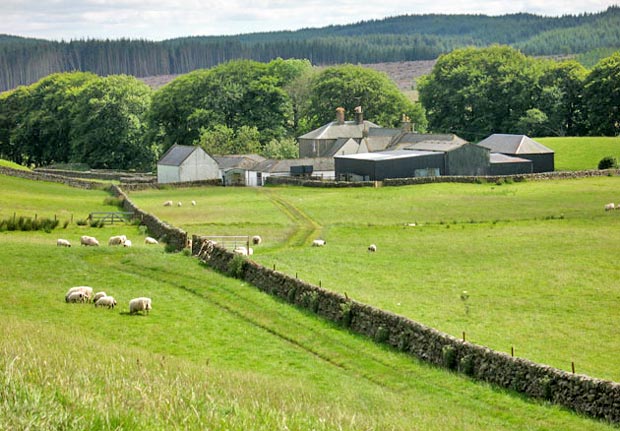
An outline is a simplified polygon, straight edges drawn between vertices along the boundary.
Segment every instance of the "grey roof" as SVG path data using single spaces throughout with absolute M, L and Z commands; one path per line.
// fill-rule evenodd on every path
M 242 169 L 250 170 L 259 163 L 267 159 L 263 158 L 265 157 L 255 154 L 249 154 L 245 155 L 231 155 L 215 156 L 213 157 L 216 161 L 221 169 L 241 168 Z
M 466 142 L 459 142 L 453 141 L 449 142 L 443 141 L 429 140 L 404 147 L 401 149 L 412 150 L 432 151 L 439 152 L 448 152 L 459 148 L 468 143 Z
M 490 164 L 513 163 L 532 163 L 531 160 L 507 155 L 499 153 L 490 153 Z
M 326 140 L 344 138 L 348 138 L 361 139 L 363 136 L 363 131 L 372 128 L 378 128 L 379 126 L 369 121 L 364 120 L 363 122 L 358 124 L 356 121 L 347 121 L 342 124 L 340 124 L 336 121 L 331 122 L 319 128 L 309 132 L 299 137 L 298 139 L 321 139 Z
M 199 147 L 195 146 L 191 146 L 179 145 L 175 144 L 167 150 L 158 162 L 159 165 L 180 166 L 194 151 L 198 149 L 203 150 Z
M 340 138 L 336 140 L 336 141 L 332 146 L 327 152 L 324 157 L 332 157 L 336 154 L 337 154 L 340 149 L 353 138 Z
M 429 148 L 431 147 L 438 148 L 437 145 L 444 144 L 446 148 L 436 151 L 449 151 L 462 145 L 467 143 L 467 141 L 453 134 L 427 134 L 411 132 L 408 132 L 399 137 L 391 146 L 391 148 L 400 149 L 410 147 L 413 145 L 419 146 L 416 149 L 424 150 L 425 149 L 423 144 L 430 144 Z
M 399 136 L 403 135 L 404 133 L 402 129 L 386 128 L 372 128 L 368 130 L 368 136 L 364 140 L 368 149 L 368 151 L 372 152 L 381 151 L 387 149 L 391 145 L 393 141 L 397 140 Z
M 541 154 L 554 153 L 554 151 L 524 135 L 498 134 L 493 134 L 477 144 L 487 148 L 496 153 L 513 154 Z
M 290 172 L 290 167 L 295 166 L 312 165 L 314 171 L 334 171 L 334 159 L 331 157 L 326 157 L 324 158 L 311 158 L 289 159 L 278 160 L 274 159 L 267 159 L 253 167 L 252 171 L 272 173 L 286 173 Z
M 335 156 L 335 158 L 378 161 L 396 159 L 419 157 L 423 156 L 436 154 L 436 152 L 430 151 L 406 150 L 393 150 L 391 151 L 383 151 L 368 153 L 362 153 L 356 154 Z

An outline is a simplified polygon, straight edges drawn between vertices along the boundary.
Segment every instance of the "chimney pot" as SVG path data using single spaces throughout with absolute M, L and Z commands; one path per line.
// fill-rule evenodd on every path
M 345 110 L 343 107 L 340 107 L 336 108 L 336 120 L 339 125 L 341 125 L 345 123 L 344 116 L 345 118 Z

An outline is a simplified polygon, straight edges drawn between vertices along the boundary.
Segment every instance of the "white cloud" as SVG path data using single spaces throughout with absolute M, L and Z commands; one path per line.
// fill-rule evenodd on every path
M 236 34 L 261 31 L 294 30 L 305 27 L 321 27 L 333 24 L 343 24 L 404 14 L 451 13 L 499 15 L 509 13 L 528 12 L 546 15 L 560 15 L 602 11 L 619 0 L 473 0 L 469 2 L 450 0 L 436 0 L 432 2 L 417 0 L 394 0 L 390 2 L 376 2 L 357 0 L 312 0 L 301 2 L 294 2 L 282 0 L 259 0 L 253 1 L 231 0 L 46 0 L 1 0 L 0 5 L 0 33 L 55 39 L 76 39 L 88 37 L 105 38 L 145 38 L 155 40 L 192 35 Z

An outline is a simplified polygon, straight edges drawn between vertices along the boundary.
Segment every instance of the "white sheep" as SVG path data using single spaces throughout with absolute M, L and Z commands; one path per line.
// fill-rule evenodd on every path
M 62 238 L 58 239 L 57 240 L 57 246 L 66 247 L 71 247 L 71 245 L 69 241 L 65 239 L 60 239 Z
M 326 241 L 321 239 L 315 239 L 317 240 L 313 240 L 312 245 L 314 247 L 321 247 L 325 245 L 326 245 Z
M 124 235 L 119 235 L 117 236 L 113 236 L 109 238 L 108 244 L 109 246 L 124 245 L 124 244 L 127 240 L 127 237 Z
M 609 203 L 604 206 L 605 211 L 614 210 L 616 208 L 614 204 L 615 203 Z M 620 207 L 620 203 L 618 206 Z
M 251 248 L 247 248 L 243 246 L 237 246 L 233 251 L 233 253 L 243 256 L 248 256 L 253 254 L 253 249 Z
M 194 200 L 191 201 L 192 206 L 196 206 L 196 201 Z
M 179 201 L 177 204 L 178 207 L 181 207 L 182 206 L 182 202 Z
M 123 243 L 124 248 L 125 247 L 132 247 L 132 241 L 128 239 Z
M 91 297 L 92 299 L 93 293 L 93 288 L 88 286 L 77 286 L 69 289 L 67 293 L 66 292 L 65 300 L 73 293 L 78 292 L 82 293 L 84 296 L 86 301 L 90 300 Z
M 130 314 L 134 314 L 141 311 L 145 311 L 147 315 L 152 308 L 151 299 L 146 297 L 133 298 L 135 299 L 130 300 L 129 305 L 129 310 Z
M 170 200 L 166 201 L 165 201 L 163 205 L 165 207 L 172 206 L 173 204 L 174 203 Z
M 86 301 L 85 294 L 82 292 L 76 291 L 78 292 L 73 292 L 64 298 L 67 303 L 73 303 L 84 302 Z
M 94 303 L 95 307 L 102 307 L 104 306 L 110 308 L 108 309 L 113 309 L 117 304 L 117 302 L 114 297 L 110 296 L 105 296 L 100 298 Z
M 158 244 L 158 241 L 154 238 L 150 237 L 146 237 L 145 240 L 145 244 L 149 244 L 153 245 L 154 244 Z
M 368 251 L 371 252 L 376 252 L 377 250 L 377 246 L 374 244 L 370 244 L 368 247 Z
M 88 246 L 99 246 L 99 244 L 98 240 L 94 237 L 83 235 L 80 240 L 81 245 Z
M 93 302 L 95 303 L 101 298 L 107 296 L 106 292 L 102 291 L 95 293 L 93 297 Z
M 258 235 L 254 235 L 252 238 L 252 244 L 255 245 L 260 245 L 262 242 L 262 238 Z

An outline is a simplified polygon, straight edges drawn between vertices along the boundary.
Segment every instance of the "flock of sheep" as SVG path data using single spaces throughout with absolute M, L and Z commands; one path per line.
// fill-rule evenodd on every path
M 119 235 L 110 237 L 108 243 L 109 246 L 115 246 L 132 247 L 132 241 L 124 235 Z M 83 235 L 80 239 L 80 244 L 86 246 L 100 246 L 99 242 L 96 238 L 91 236 Z M 61 238 L 58 238 L 56 244 L 60 247 L 71 247 L 71 244 L 69 240 Z M 150 245 L 154 245 L 159 243 L 155 238 L 150 237 L 146 237 L 144 243 Z
M 167 200 L 169 201 L 165 201 L 163 205 L 164 207 L 168 207 L 173 206 L 173 201 L 171 200 Z M 192 206 L 196 206 L 196 201 L 192 199 L 191 204 Z M 182 206 L 182 202 L 178 201 L 177 204 L 178 208 Z
M 322 247 L 326 245 L 326 241 L 322 239 L 317 239 L 313 240 L 312 245 L 314 247 Z M 376 244 L 370 244 L 367 248 L 368 251 L 373 253 L 377 251 L 377 247 Z
M 620 203 L 617 205 L 616 205 L 613 203 L 609 203 L 604 206 L 605 211 L 616 210 L 620 210 Z
M 89 286 L 77 286 L 69 289 L 65 296 L 65 303 L 88 303 L 92 302 L 96 307 L 106 307 L 113 310 L 117 303 L 116 299 L 102 291 L 93 294 L 93 288 Z M 144 297 L 130 299 L 129 306 L 129 314 L 135 314 L 141 312 L 148 313 L 152 308 L 152 302 L 150 298 Z

